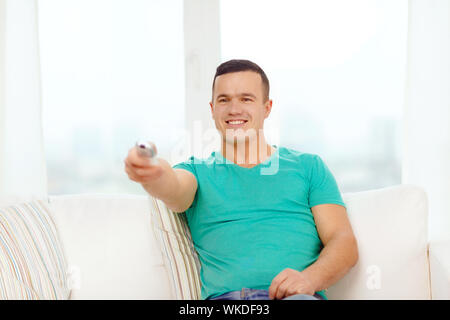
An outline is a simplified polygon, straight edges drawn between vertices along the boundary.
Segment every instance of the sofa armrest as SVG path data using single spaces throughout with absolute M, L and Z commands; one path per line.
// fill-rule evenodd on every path
M 432 299 L 435 300 L 450 300 L 450 241 L 446 241 L 444 242 L 435 242 L 430 244 L 429 249 L 429 253 L 430 269 L 431 277 Z

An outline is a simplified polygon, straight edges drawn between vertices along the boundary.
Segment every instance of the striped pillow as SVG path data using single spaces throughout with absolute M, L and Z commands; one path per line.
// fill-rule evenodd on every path
M 0 300 L 55 300 L 68 299 L 70 292 L 68 288 L 66 274 L 67 266 L 60 240 L 47 203 L 40 200 L 36 200 L 0 209 Z
M 153 228 L 167 268 L 169 272 L 169 276 L 175 296 L 176 300 L 199 300 L 201 296 L 200 267 L 200 263 L 193 244 L 189 228 L 187 224 L 185 213 L 175 213 L 168 209 L 164 203 L 158 199 L 150 197 L 150 201 L 152 221 Z

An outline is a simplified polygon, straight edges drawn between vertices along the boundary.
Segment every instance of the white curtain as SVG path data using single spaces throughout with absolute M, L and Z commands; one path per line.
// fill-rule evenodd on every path
M 43 146 L 41 112 L 41 99 L 37 12 L 37 0 L 0 0 L 0 198 L 8 197 L 31 198 L 47 196 L 47 181 Z
M 450 0 L 410 0 L 409 5 L 408 49 L 407 81 L 406 86 L 404 124 L 403 175 L 403 182 L 421 186 L 427 191 L 429 202 L 429 236 L 431 242 L 450 241 L 450 86 Z
M 208 157 L 211 152 L 220 148 L 220 134 L 212 135 L 216 132 L 214 123 L 212 119 L 208 103 L 211 96 L 211 88 L 212 82 L 217 66 L 221 63 L 220 40 L 220 5 L 219 0 L 184 0 L 184 19 L 183 23 L 184 29 L 185 75 L 185 118 L 186 128 L 190 135 L 187 144 L 183 145 L 184 149 L 188 151 L 184 156 L 194 155 L 198 157 Z

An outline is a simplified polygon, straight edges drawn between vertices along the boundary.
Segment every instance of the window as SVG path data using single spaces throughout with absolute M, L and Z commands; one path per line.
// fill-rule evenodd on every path
M 124 170 L 123 161 L 129 150 L 139 138 L 155 141 L 161 157 L 168 158 L 172 146 L 177 140 L 177 128 L 184 129 L 184 62 L 183 39 L 183 0 L 157 1 L 63 0 L 39 0 L 39 29 L 42 77 L 44 138 L 50 194 L 77 193 L 146 193 L 139 185 L 129 180 Z
M 221 17 L 222 61 L 234 58 L 250 59 L 260 65 L 266 72 L 271 83 L 271 97 L 273 101 L 273 108 L 266 125 L 268 142 L 278 144 L 305 152 L 320 154 L 334 174 L 343 193 L 378 188 L 401 183 L 401 123 L 406 63 L 407 18 L 407 1 L 365 0 L 339 1 L 329 0 L 307 1 L 288 1 L 284 0 L 256 1 L 221 0 Z

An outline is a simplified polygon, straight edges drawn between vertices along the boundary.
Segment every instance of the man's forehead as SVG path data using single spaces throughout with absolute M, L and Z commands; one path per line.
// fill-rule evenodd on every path
M 215 96 L 226 95 L 239 95 L 250 94 L 254 96 L 259 95 L 261 90 L 262 79 L 258 73 L 251 71 L 245 71 L 241 72 L 237 72 L 224 74 L 217 77 L 215 83 Z
M 235 80 L 235 81 L 240 80 L 258 80 L 257 82 L 261 81 L 262 83 L 262 79 L 261 77 L 257 72 L 251 71 L 241 71 L 237 72 L 232 72 L 223 74 L 216 77 L 216 82 L 224 82 L 224 83 Z

